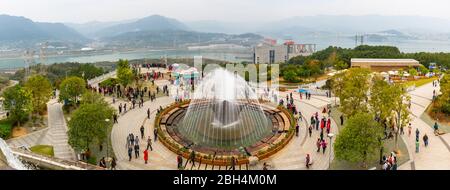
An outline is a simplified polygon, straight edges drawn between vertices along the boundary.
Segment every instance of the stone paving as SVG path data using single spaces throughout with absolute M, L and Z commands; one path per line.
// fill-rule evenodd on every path
M 118 162 L 118 169 L 130 169 L 135 170 L 150 169 L 154 170 L 167 169 L 176 169 L 176 155 L 158 142 L 153 142 L 152 146 L 153 150 L 149 154 L 149 160 L 148 164 L 144 164 L 142 155 L 137 159 L 134 158 L 134 152 L 132 161 L 128 161 L 128 155 L 126 145 L 126 138 L 129 133 L 140 136 L 139 127 L 144 124 L 145 130 L 145 139 L 150 135 L 153 140 L 153 125 L 155 117 L 155 110 L 160 106 L 164 106 L 168 105 L 174 101 L 171 97 L 162 97 L 153 102 L 148 101 L 144 103 L 144 107 L 131 110 L 119 117 L 118 122 L 120 123 L 114 125 L 111 136 L 112 145 Z M 309 118 L 313 113 L 318 112 L 320 117 L 322 108 L 326 106 L 333 99 L 322 97 L 315 97 L 310 100 L 300 100 L 297 92 L 294 96 L 296 106 L 300 109 L 306 119 L 301 124 L 301 128 L 300 137 L 294 137 L 290 143 L 282 150 L 271 158 L 261 161 L 258 165 L 249 167 L 249 169 L 262 169 L 262 164 L 266 162 L 271 165 L 271 169 L 306 169 L 305 162 L 306 153 L 310 154 L 314 162 L 310 169 L 327 169 L 330 161 L 330 143 L 325 154 L 316 152 L 316 140 L 319 136 L 319 132 L 314 130 L 311 138 L 306 136 L 307 126 L 309 126 Z M 185 166 L 189 169 L 213 169 L 211 166 L 200 165 L 196 162 L 196 167 L 192 167 L 191 164 Z M 152 113 L 150 119 L 146 119 L 146 112 L 149 107 Z M 146 146 L 146 141 L 140 140 L 140 147 L 142 151 Z M 332 133 L 337 133 L 337 127 L 333 120 L 332 125 Z M 117 101 L 113 106 L 117 109 L 118 104 L 126 102 L 121 101 Z M 225 169 L 225 167 L 219 167 L 217 165 L 214 169 Z M 157 84 L 165 84 L 165 81 L 158 81 Z M 241 169 L 247 169 L 244 165 Z M 110 97 L 108 101 L 112 103 Z M 331 159 L 334 157 L 332 153 Z
M 434 89 L 439 93 L 439 87 L 433 87 L 431 82 L 410 92 L 412 103 L 411 108 L 412 116 L 412 133 L 410 137 L 406 134 L 402 137 L 407 143 L 411 158 L 413 158 L 410 162 L 399 167 L 399 169 L 408 170 L 412 169 L 421 170 L 450 170 L 450 134 L 447 134 L 439 136 L 434 135 L 433 128 L 420 119 L 420 117 L 431 102 Z M 419 153 L 415 153 L 415 130 L 418 128 L 420 132 L 420 149 Z M 429 146 L 425 148 L 422 138 L 425 133 L 429 138 Z
M 29 148 L 36 145 L 52 145 L 54 148 L 54 153 L 56 158 L 71 160 L 75 160 L 75 154 L 73 150 L 68 143 L 67 126 L 63 113 L 62 104 L 58 103 L 56 99 L 53 99 L 48 102 L 47 106 L 48 110 L 48 127 L 44 129 L 37 131 L 21 137 L 10 139 L 7 142 L 10 146 L 18 148 L 23 146 Z
M 138 170 L 149 169 L 155 170 L 176 169 L 176 155 L 170 151 L 158 142 L 153 142 L 153 151 L 149 153 L 149 163 L 145 165 L 141 154 L 139 159 L 133 158 L 131 162 L 128 159 L 127 150 L 125 146 L 126 137 L 130 132 L 140 136 L 139 127 L 144 124 L 146 139 L 150 135 L 153 140 L 153 124 L 155 116 L 155 110 L 160 106 L 166 106 L 173 102 L 173 99 L 169 97 L 162 97 L 153 102 L 145 102 L 143 108 L 138 108 L 129 111 L 119 118 L 119 124 L 115 125 L 112 131 L 111 138 L 118 162 L 118 169 L 134 169 Z M 406 135 L 401 137 L 408 145 L 408 149 L 411 160 L 398 168 L 408 170 L 413 169 L 450 169 L 450 148 L 448 145 L 450 141 L 450 135 L 448 134 L 439 137 L 433 136 L 433 129 L 418 118 L 424 111 L 426 107 L 430 104 L 433 88 L 431 83 L 410 92 L 413 104 L 411 110 L 414 117 L 412 122 L 413 128 L 413 133 L 410 138 Z M 306 169 L 305 164 L 305 157 L 308 153 L 312 156 L 313 164 L 309 169 L 318 170 L 328 169 L 329 163 L 334 157 L 331 149 L 332 145 L 327 137 L 328 147 L 325 154 L 317 153 L 315 144 L 320 132 L 313 130 L 312 138 L 308 136 L 306 126 L 309 126 L 309 121 L 312 114 L 319 111 L 319 117 L 322 118 L 322 109 L 328 104 L 334 103 L 335 98 L 329 98 L 321 96 L 312 96 L 312 100 L 300 100 L 298 93 L 294 92 L 295 103 L 306 119 L 301 124 L 300 137 L 294 137 L 290 143 L 282 150 L 270 158 L 262 161 L 256 166 L 250 166 L 250 169 L 262 169 L 262 163 L 266 162 L 270 165 L 270 169 Z M 414 132 L 416 128 L 419 128 L 422 137 L 425 132 L 430 138 L 430 146 L 426 149 L 421 141 L 421 151 L 415 154 L 415 136 Z M 332 133 L 339 134 L 335 121 L 332 120 Z M 151 119 L 146 119 L 146 111 L 148 107 L 152 110 Z M 141 150 L 146 147 L 146 141 L 140 140 Z M 196 167 L 192 167 L 192 169 L 205 169 L 196 162 Z M 279 93 L 283 99 L 289 92 Z M 161 81 L 156 84 L 166 84 L 166 81 Z M 205 166 L 206 169 L 212 169 L 212 166 Z M 117 108 L 119 101 L 113 106 Z M 191 168 L 191 164 L 186 167 Z
M 126 169 L 139 170 L 148 169 L 159 170 L 176 169 L 176 155 L 169 150 L 157 141 L 152 143 L 153 151 L 149 151 L 149 160 L 147 165 L 144 164 L 142 152 L 147 147 L 147 138 L 150 136 L 152 140 L 154 140 L 153 131 L 153 125 L 156 114 L 156 109 L 160 106 L 164 107 L 174 102 L 172 98 L 166 96 L 158 98 L 153 102 L 148 101 L 144 103 L 144 107 L 140 108 L 137 107 L 131 110 L 119 117 L 118 123 L 113 126 L 111 137 L 112 146 L 116 155 L 118 169 Z M 135 136 L 138 135 L 140 140 L 140 157 L 136 160 L 133 153 L 133 160 L 128 162 L 128 154 L 126 144 L 126 138 L 129 133 L 133 133 Z M 140 128 L 143 124 L 145 128 L 144 132 L 145 136 L 144 140 L 140 139 Z M 147 114 L 147 110 L 149 107 L 151 111 L 151 118 L 146 120 Z M 113 105 L 116 109 L 120 103 L 126 103 L 121 101 L 114 104 Z M 127 103 L 128 108 L 131 103 Z
M 307 132 L 307 128 L 310 124 L 310 117 L 318 111 L 320 119 L 324 115 L 321 113 L 323 108 L 327 106 L 333 99 L 319 96 L 312 96 L 311 100 L 306 100 L 304 99 L 300 100 L 299 93 L 293 92 L 294 102 L 297 108 L 301 111 L 304 118 L 300 126 L 301 128 L 299 137 L 294 137 L 288 145 L 282 150 L 268 159 L 263 160 L 259 163 L 257 168 L 262 168 L 262 163 L 267 162 L 271 167 L 268 169 L 287 170 L 303 170 L 307 169 L 305 163 L 306 154 L 310 154 L 314 164 L 309 168 L 312 170 L 324 170 L 328 169 L 330 161 L 335 157 L 331 150 L 332 144 L 329 143 L 329 138 L 324 134 L 328 146 L 324 155 L 321 150 L 320 152 L 316 152 L 316 141 L 319 137 L 320 132 L 313 129 L 311 138 Z M 331 129 L 331 133 L 338 134 L 338 130 L 335 122 L 332 120 Z M 286 97 L 286 93 L 280 93 L 281 97 Z M 333 138 L 333 144 L 335 139 Z

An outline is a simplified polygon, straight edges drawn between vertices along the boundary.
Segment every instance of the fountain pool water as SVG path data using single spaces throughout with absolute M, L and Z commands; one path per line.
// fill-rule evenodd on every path
M 1 138 L 0 139 L 0 154 L 3 153 L 5 160 L 8 165 L 9 166 L 17 170 L 28 170 L 20 160 L 14 155 L 9 147 L 5 141 Z
M 168 149 L 188 159 L 193 150 L 201 159 L 197 161 L 212 165 L 228 165 L 230 157 L 237 157 L 240 163 L 249 163 L 248 157 L 267 158 L 283 148 L 293 136 L 293 130 L 292 116 L 287 110 L 257 96 L 258 88 L 250 85 L 241 77 L 224 69 L 217 69 L 207 74 L 196 86 L 196 90 L 189 96 L 191 101 L 177 102 L 164 109 L 155 121 L 155 126 L 158 130 L 161 141 Z
M 178 125 L 178 129 L 181 135 L 195 144 L 200 146 L 215 147 L 229 149 L 252 145 L 266 136 L 271 134 L 272 126 L 264 112 L 259 105 L 258 98 L 255 92 L 247 83 L 243 78 L 224 69 L 216 69 L 204 77 L 194 92 L 191 102 L 182 120 Z

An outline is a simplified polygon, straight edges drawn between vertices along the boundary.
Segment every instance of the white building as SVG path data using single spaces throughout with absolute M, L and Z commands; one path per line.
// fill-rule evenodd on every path
M 256 64 L 264 64 L 283 63 L 287 62 L 291 58 L 302 55 L 302 56 L 306 56 L 310 55 L 316 51 L 316 44 L 296 44 L 290 41 L 280 45 L 278 44 L 270 44 L 266 43 L 264 44 L 260 44 L 254 48 L 253 61 Z

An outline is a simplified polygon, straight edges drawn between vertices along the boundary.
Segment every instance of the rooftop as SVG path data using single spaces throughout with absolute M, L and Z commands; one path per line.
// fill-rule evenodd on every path
M 415 63 L 419 64 L 419 61 L 418 61 L 414 59 L 375 59 L 357 58 L 352 58 L 351 61 L 353 63 L 363 62 L 366 63 L 400 63 L 398 62 L 405 63 Z

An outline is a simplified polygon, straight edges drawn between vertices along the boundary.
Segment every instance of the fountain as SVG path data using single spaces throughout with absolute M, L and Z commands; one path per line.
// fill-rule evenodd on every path
M 197 145 L 232 149 L 253 144 L 271 133 L 271 125 L 263 111 L 258 104 L 258 99 L 256 93 L 249 87 L 244 79 L 223 69 L 216 69 L 205 77 L 195 91 L 188 109 L 178 128 L 182 135 Z
M 0 155 L 2 152 L 6 162 L 6 164 L 14 169 L 19 170 L 28 170 L 20 160 L 14 155 L 9 147 L 5 141 L 1 138 L 0 139 Z
M 214 165 L 227 165 L 228 161 L 219 162 L 217 156 L 225 160 L 232 156 L 239 157 L 238 163 L 248 163 L 248 157 L 254 156 L 263 159 L 272 155 L 286 145 L 293 136 L 293 127 L 292 118 L 288 111 L 272 103 L 259 100 L 255 89 L 249 86 L 247 82 L 241 77 L 224 69 L 216 69 L 205 76 L 197 85 L 190 101 L 176 103 L 164 109 L 155 120 L 155 126 L 158 130 L 161 142 L 173 152 L 179 153 L 188 159 L 190 150 L 193 150 L 202 157 L 202 161 Z

